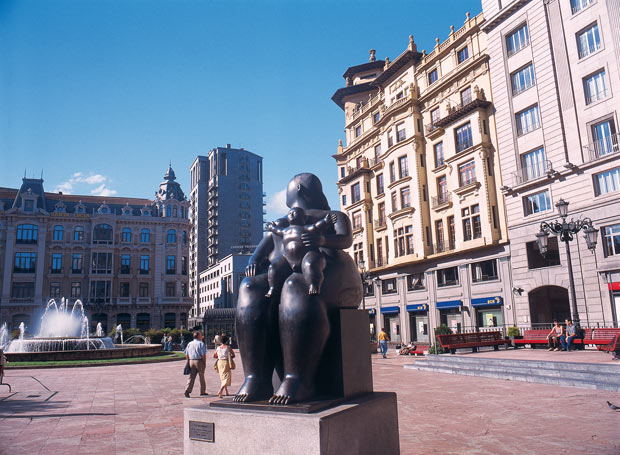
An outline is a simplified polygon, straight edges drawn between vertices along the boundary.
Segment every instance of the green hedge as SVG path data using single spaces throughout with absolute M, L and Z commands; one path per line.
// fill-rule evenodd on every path
M 172 329 L 168 328 L 162 329 L 151 329 L 144 331 L 135 328 L 123 329 L 123 339 L 127 340 L 136 335 L 141 335 L 149 338 L 152 344 L 160 344 L 164 335 L 171 335 L 173 339 L 173 343 L 180 343 L 183 336 L 186 343 L 192 340 L 192 332 L 185 329 Z M 138 338 L 134 338 L 131 343 L 138 344 L 142 344 L 144 341 Z M 108 333 L 108 336 L 114 339 L 116 332 L 115 328 Z

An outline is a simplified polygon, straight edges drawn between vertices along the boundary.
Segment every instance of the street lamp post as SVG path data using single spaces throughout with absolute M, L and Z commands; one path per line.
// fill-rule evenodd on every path
M 540 231 L 536 235 L 539 250 L 542 255 L 546 255 L 548 246 L 548 236 L 551 234 L 558 235 L 560 240 L 564 241 L 566 250 L 569 273 L 569 284 L 571 296 L 571 307 L 572 319 L 576 326 L 579 326 L 579 316 L 578 312 L 572 266 L 572 262 L 569 244 L 580 231 L 584 231 L 587 248 L 594 253 L 596 246 L 598 229 L 594 228 L 590 218 L 571 219 L 567 220 L 569 202 L 560 199 L 555 205 L 562 220 L 555 220 L 548 222 L 542 222 L 540 226 Z
M 362 294 L 362 308 L 365 312 L 366 308 L 365 301 L 365 296 L 366 286 L 369 282 L 372 283 L 371 276 L 369 272 L 365 268 L 365 261 L 361 258 L 358 263 L 358 266 L 360 270 L 360 277 L 363 285 Z

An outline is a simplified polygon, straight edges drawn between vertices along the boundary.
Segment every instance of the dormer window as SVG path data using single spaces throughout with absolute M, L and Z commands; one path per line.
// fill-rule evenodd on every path
M 32 212 L 34 207 L 34 201 L 31 199 L 26 199 L 25 198 L 23 208 L 24 206 L 24 211 Z
M 65 204 L 61 201 L 59 201 L 55 206 L 55 213 L 64 213 L 66 212 L 66 208 Z
M 110 209 L 106 202 L 104 201 L 102 205 L 98 208 L 98 213 L 101 214 L 106 214 L 110 213 Z
M 82 204 L 81 200 L 75 207 L 75 213 L 77 213 L 82 214 L 86 212 L 86 207 Z
M 132 208 L 127 204 L 121 209 L 122 215 L 129 216 L 127 215 L 132 215 Z
M 147 206 L 146 205 L 140 209 L 141 215 L 142 216 L 150 216 L 151 214 L 151 209 Z

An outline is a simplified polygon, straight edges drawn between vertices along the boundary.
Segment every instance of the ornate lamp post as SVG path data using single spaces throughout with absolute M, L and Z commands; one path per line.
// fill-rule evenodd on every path
M 362 308 L 365 312 L 366 308 L 365 303 L 365 298 L 366 286 L 371 283 L 373 283 L 370 273 L 366 270 L 365 266 L 365 262 L 363 259 L 359 259 L 358 265 L 360 272 L 360 277 L 363 285 L 362 300 Z
M 595 251 L 597 240 L 598 229 L 594 228 L 590 218 L 581 218 L 577 220 L 571 219 L 567 220 L 569 202 L 560 199 L 555 205 L 562 220 L 555 220 L 548 222 L 542 222 L 540 226 L 540 232 L 536 234 L 537 242 L 540 252 L 543 256 L 546 255 L 548 246 L 548 236 L 551 234 L 558 235 L 560 239 L 565 242 L 569 274 L 569 284 L 571 295 L 571 307 L 572 319 L 576 326 L 579 326 L 579 316 L 576 301 L 576 295 L 572 267 L 572 263 L 569 242 L 573 240 L 578 232 L 583 230 L 587 246 L 591 253 Z

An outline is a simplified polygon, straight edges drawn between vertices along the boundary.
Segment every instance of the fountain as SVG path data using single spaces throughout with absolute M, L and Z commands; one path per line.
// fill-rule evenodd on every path
M 96 336 L 99 337 L 103 337 L 105 336 L 101 322 L 98 322 L 96 328 Z
M 5 350 L 8 345 L 10 338 L 10 334 L 8 330 L 7 325 L 5 322 L 0 328 L 0 349 Z

